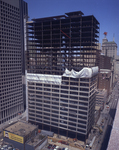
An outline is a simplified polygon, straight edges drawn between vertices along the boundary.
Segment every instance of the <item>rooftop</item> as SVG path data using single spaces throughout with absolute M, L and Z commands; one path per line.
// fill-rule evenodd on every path
M 75 11 L 75 12 L 64 13 L 68 16 L 72 16 L 77 15 L 84 15 L 83 12 L 79 11 Z
M 80 11 L 77 11 L 73 12 L 65 13 L 65 15 L 54 16 L 50 17 L 40 18 L 35 19 L 35 18 L 31 20 L 36 21 L 38 21 L 51 20 L 63 19 L 64 17 L 64 19 L 68 17 L 67 16 L 69 17 L 74 16 L 80 16 L 84 15 L 83 12 Z
M 63 75 L 61 76 L 62 75 L 55 75 L 39 74 L 27 73 L 27 80 L 30 81 L 34 81 L 43 83 L 56 84 L 61 84 L 61 82 L 62 76 L 75 78 L 90 78 L 95 75 L 98 74 L 98 67 L 94 67 L 90 68 L 84 67 L 83 69 L 78 72 L 74 71 L 73 68 L 70 72 L 67 68 L 65 71 Z
M 37 134 L 37 135 L 28 141 L 27 144 L 33 146 L 34 147 L 40 143 L 46 136 L 41 134 Z
M 105 96 L 103 95 L 107 94 L 107 90 L 105 89 L 101 90 L 103 89 L 98 89 L 96 95 L 100 95 Z
M 108 73 L 112 71 L 108 69 L 100 69 L 100 73 Z
M 10 127 L 5 128 L 5 131 L 11 132 L 12 133 L 23 137 L 30 133 L 32 131 L 38 127 L 34 125 L 32 125 L 24 122 L 18 121 L 20 122 L 16 122 L 16 123 L 9 126 Z
M 100 106 L 95 106 L 95 110 L 98 111 L 100 110 Z
M 34 81 L 44 83 L 57 84 L 61 84 L 61 76 L 59 75 L 53 75 L 41 74 L 37 74 L 27 73 L 27 80 L 30 81 Z
M 70 72 L 67 68 L 65 71 L 63 75 L 63 76 L 67 77 L 78 78 L 90 78 L 95 75 L 98 74 L 98 67 L 96 66 L 97 67 L 93 67 L 91 68 L 85 67 L 81 70 L 78 72 L 74 71 L 73 68 Z
M 108 41 L 110 42 L 104 42 L 104 44 L 117 44 L 113 41 Z
M 63 15 L 54 16 L 41 18 L 33 18 L 32 21 L 37 22 L 37 23 L 43 21 L 56 20 L 62 19 L 73 18 L 82 16 L 85 17 L 89 17 L 92 16 L 96 19 L 93 15 L 87 16 L 83 16 L 84 14 L 82 11 L 73 11 L 75 12 L 70 12 L 66 13 Z M 95 20 L 98 25 L 100 23 L 96 20 Z M 28 21 L 27 23 L 29 23 Z
M 118 150 L 119 148 L 119 104 L 118 102 L 117 109 L 114 121 L 112 129 L 111 134 L 109 141 L 107 150 Z

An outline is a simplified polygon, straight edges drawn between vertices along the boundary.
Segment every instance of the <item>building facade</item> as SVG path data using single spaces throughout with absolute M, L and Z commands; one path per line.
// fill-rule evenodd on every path
M 23 14 L 23 8 L 22 6 L 24 5 L 22 0 L 0 0 L 0 50 L 0 104 L 1 102 L 0 109 L 0 123 L 2 123 L 16 116 L 24 111 L 23 95 L 22 86 L 22 62 L 21 64 L 23 48 L 24 44 L 22 40 L 22 32 Z
M 117 44 L 113 41 L 115 40 L 108 42 L 108 39 L 105 37 L 102 42 L 102 53 L 107 56 L 109 57 L 113 57 L 111 58 L 116 59 L 117 55 Z
M 26 42 L 27 44 L 27 30 L 26 23 L 28 20 L 28 6 L 26 2 L 22 1 L 21 0 L 22 12 L 21 10 L 22 14 L 22 19 L 21 20 L 22 28 L 21 26 L 22 33 L 21 31 L 22 35 L 21 33 L 22 39 L 22 44 L 23 42 L 22 47 L 22 79 L 23 93 L 24 107 L 24 111 L 26 108 L 26 80 L 25 71 L 26 73 L 25 69 L 26 71 L 25 64 L 25 54 L 27 47 Z
M 107 90 L 103 89 L 104 90 L 99 89 L 101 90 L 98 89 L 96 95 L 96 106 L 98 106 L 102 109 L 100 110 L 103 110 L 107 100 Z
M 68 137 L 79 138 L 77 139 L 85 140 L 91 128 L 94 123 L 95 99 L 96 97 L 95 93 L 97 86 L 97 81 L 98 67 L 94 67 L 92 71 L 96 73 L 90 76 L 92 77 L 68 77 L 64 75 L 62 76 L 56 75 L 34 74 L 28 73 L 27 76 L 28 99 L 28 121 L 34 124 L 38 124 L 40 129 L 48 130 L 54 132 L 58 134 L 62 134 Z M 95 69 L 96 68 L 96 71 L 94 71 Z
M 112 74 L 111 70 L 105 69 L 100 69 L 98 76 L 98 84 L 97 88 L 100 90 L 104 90 L 103 89 L 107 90 L 107 96 L 109 96 L 109 95 L 112 90 Z
M 111 57 L 106 56 L 102 54 L 100 54 L 99 57 L 99 69 L 107 69 L 111 70 L 112 68 L 112 61 Z
M 116 104 L 114 108 L 110 108 L 113 109 L 114 112 L 112 116 L 111 116 L 113 120 L 113 122 L 110 126 L 110 132 L 109 139 L 107 147 L 107 150 L 118 149 L 119 145 L 118 139 L 119 135 L 119 131 L 118 133 L 119 129 L 119 104 L 117 100 L 117 103 L 114 104 Z M 119 89 L 119 82 L 117 82 L 117 83 L 114 88 L 116 88 L 113 90 L 118 91 Z M 117 98 L 118 100 L 118 95 L 116 98 L 115 93 L 113 93 L 116 99 Z
M 116 71 L 116 65 L 117 51 L 117 45 L 114 41 L 114 38 L 112 42 L 111 40 L 110 43 L 106 37 L 105 37 L 102 42 L 102 53 L 107 56 L 110 57 L 111 57 L 112 61 L 111 60 L 112 64 L 112 69 L 111 67 L 112 73 L 112 88 L 114 83 L 115 82 L 116 74 L 117 74 Z
M 119 76 L 119 56 L 117 54 L 116 65 L 116 74 L 118 78 Z
M 96 125 L 98 120 L 100 116 L 101 110 L 100 106 L 95 106 L 95 120 L 94 118 L 95 122 L 95 126 Z

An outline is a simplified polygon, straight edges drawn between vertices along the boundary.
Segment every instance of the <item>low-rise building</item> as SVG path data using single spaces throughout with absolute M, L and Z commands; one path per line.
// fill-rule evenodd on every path
M 100 116 L 101 109 L 100 106 L 95 106 L 95 124 L 96 124 Z
M 102 111 L 106 103 L 107 97 L 107 90 L 103 89 L 103 90 L 98 89 L 96 95 L 96 106 L 99 106 L 101 109 Z
M 29 147 L 29 150 L 36 150 L 34 149 L 38 146 L 40 146 L 45 145 L 43 144 L 47 143 L 47 137 L 45 136 L 39 135 L 38 132 L 38 126 L 29 124 L 25 122 L 19 121 L 5 128 L 3 132 L 4 132 L 4 141 L 9 143 L 13 145 L 15 146 L 13 147 L 20 149 L 18 150 L 23 150 L 28 149 L 24 147 Z M 33 143 L 35 144 L 30 144 Z
M 41 150 L 48 142 L 47 136 L 41 134 L 37 134 L 36 136 L 32 138 L 27 142 L 25 144 L 25 150 Z
M 114 118 L 113 125 L 111 130 L 110 137 L 107 148 L 107 150 L 118 150 L 119 148 L 119 104 L 118 102 L 116 109 L 116 113 Z
M 97 88 L 101 90 L 103 90 L 103 89 L 107 90 L 107 97 L 109 95 L 112 89 L 112 71 L 107 69 L 100 69 L 98 76 L 98 84 Z

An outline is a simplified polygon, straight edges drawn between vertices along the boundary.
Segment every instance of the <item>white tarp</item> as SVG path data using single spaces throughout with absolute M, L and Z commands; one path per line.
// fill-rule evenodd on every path
M 77 72 L 72 69 L 70 72 L 67 68 L 65 71 L 63 75 L 63 76 L 67 77 L 78 78 L 90 78 L 95 75 L 98 74 L 98 67 L 94 67 L 90 68 L 84 67 L 81 71 Z
M 41 74 L 37 74 L 27 73 L 27 80 L 32 81 L 34 81 L 44 83 L 50 83 L 57 84 L 61 84 L 61 76 L 57 75 L 53 75 Z
M 62 76 L 58 75 L 53 75 L 41 74 L 37 74 L 27 73 L 27 80 L 30 81 L 34 81 L 44 83 L 60 84 L 61 84 L 61 80 Z M 70 72 L 67 68 L 65 71 L 63 75 L 63 76 L 67 77 L 78 78 L 90 78 L 95 75 L 98 74 L 98 67 L 86 68 L 85 66 L 81 71 L 77 72 L 72 69 Z

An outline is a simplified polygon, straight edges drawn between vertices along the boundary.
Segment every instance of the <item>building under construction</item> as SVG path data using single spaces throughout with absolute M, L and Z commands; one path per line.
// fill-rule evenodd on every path
M 65 15 L 49 17 L 45 18 L 33 19 L 32 21 L 28 22 L 27 21 L 28 30 L 28 34 L 27 51 L 26 55 L 27 71 L 28 72 L 44 74 L 51 74 L 62 75 L 65 69 L 66 68 L 70 70 L 73 69 L 77 71 L 78 71 L 84 67 L 90 67 L 97 66 L 98 64 L 98 56 L 97 58 L 98 53 L 97 48 L 98 50 L 99 28 L 99 23 L 93 15 L 89 16 L 83 16 L 84 14 L 80 11 L 75 12 L 65 13 Z
M 52 131 L 58 134 L 63 134 L 68 137 L 71 137 L 80 139 L 85 140 L 90 132 L 91 128 L 94 123 L 95 99 L 95 90 L 97 87 L 97 81 L 98 67 L 94 67 L 98 64 L 98 57 L 99 52 L 98 48 L 99 28 L 99 23 L 94 16 L 83 16 L 83 14 L 80 10 L 76 12 L 66 13 L 65 15 L 45 18 L 35 19 L 31 22 L 27 22 L 28 28 L 28 37 L 26 58 L 27 68 L 27 96 L 28 122 L 39 124 L 39 128 Z

